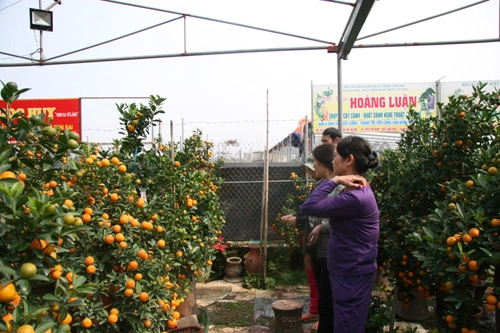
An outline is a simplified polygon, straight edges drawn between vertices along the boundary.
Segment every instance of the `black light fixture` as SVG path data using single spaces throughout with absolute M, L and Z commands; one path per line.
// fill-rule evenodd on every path
M 46 10 L 36 9 L 30 8 L 30 28 L 35 30 L 48 31 L 53 31 L 53 16 L 51 11 Z

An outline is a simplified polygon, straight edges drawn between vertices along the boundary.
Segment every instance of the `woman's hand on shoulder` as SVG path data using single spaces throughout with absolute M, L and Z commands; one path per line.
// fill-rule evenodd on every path
M 336 176 L 331 180 L 333 181 L 337 184 L 339 184 L 343 185 L 347 187 L 360 188 L 365 186 L 369 183 L 368 182 L 364 177 L 357 175 L 345 175 L 341 176 Z

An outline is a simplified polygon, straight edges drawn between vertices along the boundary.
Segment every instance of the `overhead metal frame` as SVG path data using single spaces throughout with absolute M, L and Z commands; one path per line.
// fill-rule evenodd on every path
M 365 22 L 367 17 L 370 12 L 375 0 L 357 0 L 356 5 L 352 11 L 343 33 L 340 40 L 337 51 L 338 57 L 344 60 L 347 60 L 349 54 Z
M 491 0 L 481 0 L 471 4 L 389 29 L 357 38 L 376 0 L 358 0 L 354 3 L 338 0 L 321 0 L 332 3 L 352 6 L 353 8 L 342 35 L 338 44 L 328 41 L 244 24 L 184 13 L 114 0 L 100 0 L 110 3 L 178 15 L 177 17 L 124 35 L 92 45 L 46 59 L 43 56 L 43 49 L 40 47 L 40 60 L 12 54 L 0 50 L 1 54 L 30 61 L 26 63 L 0 63 L 0 67 L 20 67 L 76 64 L 119 61 L 141 60 L 180 57 L 231 54 L 295 51 L 325 50 L 329 53 L 337 53 L 338 118 L 338 128 L 341 133 L 343 132 L 342 60 L 347 60 L 349 54 L 353 48 L 366 48 L 442 45 L 470 44 L 500 42 L 500 12 L 499 16 L 499 38 L 468 40 L 429 42 L 393 43 L 371 44 L 354 44 L 358 41 L 446 15 L 484 3 Z M 323 44 L 322 46 L 291 47 L 250 49 L 212 51 L 206 52 L 187 52 L 186 18 L 192 18 L 230 25 L 306 40 Z M 184 18 L 184 52 L 169 54 L 147 55 L 106 58 L 67 60 L 54 61 L 54 60 L 128 37 L 181 19 Z
M 75 64 L 120 61 L 141 60 L 165 58 L 194 56 L 232 54 L 272 52 L 324 50 L 330 53 L 337 53 L 338 68 L 341 74 L 340 59 L 346 60 L 352 48 L 368 48 L 414 46 L 466 44 L 499 42 L 500 38 L 487 39 L 431 42 L 390 43 L 378 44 L 353 44 L 357 41 L 425 21 L 461 10 L 486 2 L 491 0 L 484 0 L 440 14 L 380 32 L 359 38 L 357 37 L 366 20 L 375 0 L 358 0 L 354 3 L 337 0 L 321 0 L 337 4 L 353 6 L 351 14 L 338 45 L 333 42 L 264 28 L 185 13 L 172 11 L 114 0 L 100 0 L 105 2 L 179 15 L 178 17 L 105 41 L 46 59 L 42 58 L 39 60 L 2 51 L 1 54 L 30 61 L 22 63 L 0 63 L 0 67 L 21 67 Z M 188 52 L 186 48 L 186 32 L 184 27 L 184 52 L 168 54 L 146 55 L 87 59 L 65 60 L 54 61 L 54 60 L 112 42 L 176 21 L 182 17 L 186 23 L 186 18 L 194 18 L 266 32 L 310 41 L 323 44 L 319 46 L 269 48 L 226 50 L 203 52 Z M 339 75 L 339 84 L 341 84 L 341 75 Z
M 29 60 L 31 63 L 14 63 L 0 64 L 0 67 L 21 67 L 75 64 L 116 61 L 139 60 L 178 57 L 208 55 L 271 52 L 287 51 L 322 50 L 326 51 L 335 46 L 334 42 L 268 29 L 244 24 L 184 13 L 158 8 L 112 0 L 99 0 L 110 3 L 172 14 L 180 16 L 173 19 L 150 26 L 115 38 L 92 45 L 59 55 L 46 59 L 42 57 L 38 60 L 1 51 L 0 54 L 22 59 Z M 296 47 L 269 48 L 212 51 L 206 52 L 187 52 L 186 45 L 186 21 L 184 25 L 184 52 L 171 54 L 150 55 L 104 58 L 84 59 L 61 61 L 52 61 L 56 59 L 83 51 L 112 42 L 173 22 L 181 18 L 192 18 L 251 29 L 314 42 L 324 44 L 324 46 Z

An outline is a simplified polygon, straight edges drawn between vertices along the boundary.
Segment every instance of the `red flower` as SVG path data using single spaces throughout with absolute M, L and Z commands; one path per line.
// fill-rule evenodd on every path
M 222 252 L 226 251 L 224 250 L 229 246 L 224 245 L 223 242 L 224 238 L 221 236 L 219 236 L 217 241 L 216 242 L 212 247 L 216 250 L 218 250 Z

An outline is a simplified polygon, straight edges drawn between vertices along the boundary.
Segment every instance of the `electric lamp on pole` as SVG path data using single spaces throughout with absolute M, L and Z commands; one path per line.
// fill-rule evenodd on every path
M 53 7 L 58 4 L 60 5 L 62 2 L 62 0 L 54 0 L 54 2 L 46 8 L 47 9 L 42 10 L 42 0 L 39 0 L 39 9 L 30 8 L 30 29 L 35 30 L 40 30 L 40 46 L 39 50 L 40 56 L 40 62 L 43 62 L 44 58 L 43 53 L 43 31 L 53 31 L 53 16 L 50 10 Z

